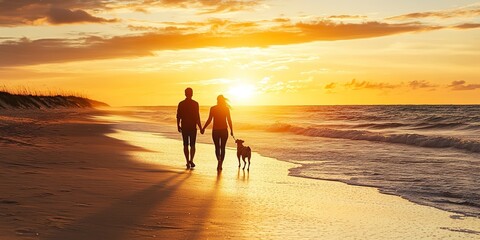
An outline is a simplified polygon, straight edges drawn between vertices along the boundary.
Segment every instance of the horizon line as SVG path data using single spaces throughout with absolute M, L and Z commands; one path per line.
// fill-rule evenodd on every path
M 428 103 L 414 104 L 410 104 L 401 103 L 397 104 L 302 104 L 304 105 L 296 104 L 291 104 L 277 105 L 273 104 L 269 105 L 235 105 L 231 107 L 279 107 L 283 106 L 292 107 L 297 107 L 320 106 L 480 106 L 480 103 L 462 103 L 442 104 Z M 177 107 L 177 105 L 126 105 L 124 106 L 111 106 L 112 108 L 119 107 L 173 107 Z M 205 107 L 205 105 L 200 105 L 200 107 Z M 216 104 L 208 105 L 209 106 L 213 106 Z

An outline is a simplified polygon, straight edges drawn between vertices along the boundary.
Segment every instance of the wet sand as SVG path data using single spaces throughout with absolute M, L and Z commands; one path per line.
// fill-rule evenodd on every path
M 212 144 L 197 144 L 196 169 L 185 170 L 181 142 L 163 137 L 155 133 L 135 132 L 116 130 L 114 124 L 103 121 L 94 120 L 90 117 L 92 113 L 51 116 L 46 113 L 42 121 L 35 120 L 36 116 L 16 116 L 17 121 L 22 117 L 27 124 L 18 124 L 17 128 L 4 133 L 7 125 L 2 125 L 2 137 L 9 139 L 0 143 L 2 154 L 0 161 L 0 239 L 283 239 L 480 239 L 480 219 L 459 216 L 448 212 L 412 203 L 399 197 L 381 194 L 373 188 L 351 186 L 341 183 L 300 178 L 288 176 L 288 169 L 296 165 L 253 154 L 251 171 L 238 169 L 234 150 L 229 149 L 223 171 L 218 175 Z M 210 131 L 199 137 L 210 138 Z M 18 132 L 18 136 L 4 136 Z M 24 145 L 17 142 L 33 143 Z

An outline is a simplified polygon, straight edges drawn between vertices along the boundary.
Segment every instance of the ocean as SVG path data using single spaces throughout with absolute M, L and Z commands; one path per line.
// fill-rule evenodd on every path
M 231 111 L 234 128 L 235 137 L 241 139 L 255 151 L 262 155 L 298 164 L 296 168 L 290 169 L 289 174 L 293 176 L 324 180 L 340 181 L 352 185 L 375 187 L 382 193 L 397 195 L 413 202 L 468 216 L 480 217 L 480 105 L 463 106 L 445 105 L 400 105 L 396 106 L 234 106 Z M 131 112 L 134 116 L 149 121 L 141 123 L 132 119 L 119 125 L 123 130 L 149 131 L 180 140 L 181 136 L 176 130 L 176 107 L 130 107 L 121 110 Z M 211 131 L 207 130 L 204 136 L 198 134 L 198 142 L 211 143 Z M 202 125 L 208 116 L 208 107 L 201 107 Z M 225 161 L 237 161 L 236 156 L 227 156 Z M 228 147 L 235 148 L 233 139 L 229 138 Z M 252 159 L 252 171 L 255 171 L 255 159 Z

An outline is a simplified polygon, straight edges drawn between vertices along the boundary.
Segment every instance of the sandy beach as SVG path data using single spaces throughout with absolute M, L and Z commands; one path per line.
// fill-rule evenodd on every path
M 381 194 L 374 188 L 352 186 L 337 182 L 315 180 L 288 176 L 289 169 L 297 166 L 253 153 L 251 171 L 238 170 L 234 149 L 228 149 L 223 172 L 217 173 L 213 145 L 197 143 L 196 169 L 185 170 L 181 141 L 164 137 L 154 132 L 136 132 L 117 129 L 115 122 L 106 121 L 108 112 L 59 110 L 47 112 L 28 112 L 12 111 L 1 114 L 0 203 L 0 240 L 21 239 L 258 239 L 480 239 L 480 219 L 463 216 L 410 202 L 397 196 Z M 200 138 L 211 138 L 208 132 Z

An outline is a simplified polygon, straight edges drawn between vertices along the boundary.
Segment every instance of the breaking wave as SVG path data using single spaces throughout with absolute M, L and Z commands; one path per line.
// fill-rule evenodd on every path
M 478 153 L 480 153 L 480 142 L 473 140 L 467 140 L 454 137 L 438 136 L 430 136 L 419 134 L 411 134 L 407 133 L 403 134 L 390 134 L 367 131 L 368 130 L 342 130 L 323 127 L 308 127 L 306 128 L 284 123 L 276 123 L 265 128 L 267 131 L 276 132 L 288 132 L 296 134 L 314 137 L 319 137 L 334 138 L 354 140 L 363 140 L 377 142 L 395 143 L 428 148 L 453 148 Z

